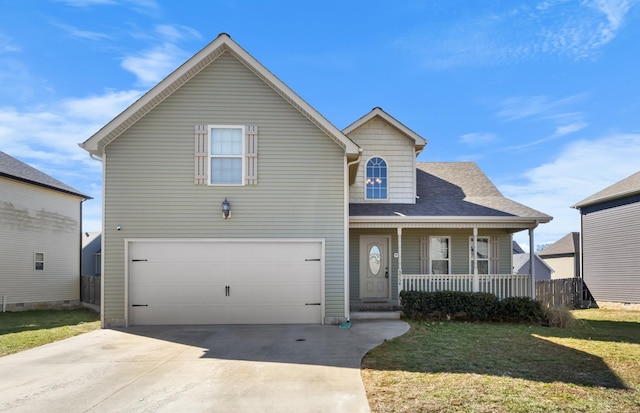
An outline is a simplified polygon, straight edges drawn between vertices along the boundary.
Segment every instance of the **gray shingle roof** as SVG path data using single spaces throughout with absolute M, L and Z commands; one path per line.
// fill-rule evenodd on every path
M 517 217 L 537 219 L 545 222 L 551 220 L 550 216 L 506 198 L 499 191 L 474 162 L 431 162 L 427 163 L 417 163 L 417 192 L 418 198 L 415 204 L 396 204 L 382 203 L 350 204 L 350 216 L 394 216 L 398 213 L 408 216 L 420 216 L 429 217 L 444 216 L 473 217 L 477 216 L 488 217 Z
M 20 161 L 1 151 L 0 152 L 0 176 L 4 176 L 10 178 L 40 186 L 82 197 L 86 199 L 92 198 L 52 177 Z
M 571 232 L 552 244 L 540 251 L 539 254 L 542 257 L 546 257 L 554 255 L 566 255 L 575 254 L 579 250 L 580 240 L 580 232 Z
M 591 205 L 618 199 L 637 194 L 640 194 L 640 171 L 590 196 L 574 205 L 573 207 L 579 209 Z

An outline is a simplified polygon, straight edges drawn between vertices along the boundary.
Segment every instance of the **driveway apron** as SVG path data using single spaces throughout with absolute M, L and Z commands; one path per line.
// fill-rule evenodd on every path
M 33 349 L 0 358 L 0 412 L 227 412 L 370 412 L 360 373 L 361 360 L 366 352 L 388 339 L 404 334 L 409 328 L 407 323 L 396 321 L 364 321 L 353 323 L 350 329 L 341 329 L 336 326 L 294 325 L 150 326 L 99 330 Z

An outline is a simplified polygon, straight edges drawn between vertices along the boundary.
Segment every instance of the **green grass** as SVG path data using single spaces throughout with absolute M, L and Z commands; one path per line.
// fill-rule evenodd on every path
M 362 374 L 372 412 L 640 412 L 640 312 L 596 310 L 580 310 L 572 312 L 577 320 L 573 327 L 564 329 L 524 325 L 410 321 L 411 330 L 403 336 L 386 342 L 364 357 Z
M 3 356 L 91 331 L 100 328 L 99 317 L 95 312 L 85 309 L 76 310 L 42 310 L 0 313 L 0 356 Z

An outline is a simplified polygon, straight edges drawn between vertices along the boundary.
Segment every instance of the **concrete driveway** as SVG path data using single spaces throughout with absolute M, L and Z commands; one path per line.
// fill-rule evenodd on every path
M 119 330 L 100 330 L 12 355 L 0 358 L 0 412 L 255 412 L 370 412 L 360 374 L 360 362 L 365 353 L 385 340 L 406 333 L 409 324 L 397 321 L 357 321 L 348 329 L 340 329 L 336 326 L 302 325 L 202 326 L 135 327 Z

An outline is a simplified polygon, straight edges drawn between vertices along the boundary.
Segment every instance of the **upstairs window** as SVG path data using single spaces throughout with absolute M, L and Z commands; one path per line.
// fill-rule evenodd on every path
M 209 128 L 210 138 L 209 162 L 210 166 L 210 185 L 242 185 L 244 176 L 244 128 L 241 126 L 213 126 Z
M 387 186 L 388 182 L 387 175 L 387 164 L 381 157 L 374 157 L 367 162 L 366 169 L 366 183 L 365 181 L 366 189 L 366 199 L 387 199 Z
M 195 163 L 194 184 L 199 185 L 258 185 L 258 129 L 257 125 L 235 126 L 225 126 L 198 124 L 194 128 L 195 136 Z

